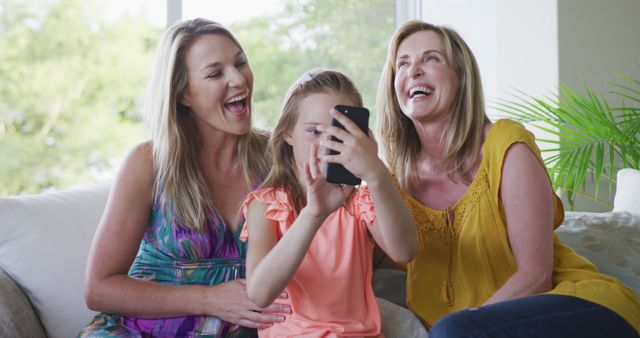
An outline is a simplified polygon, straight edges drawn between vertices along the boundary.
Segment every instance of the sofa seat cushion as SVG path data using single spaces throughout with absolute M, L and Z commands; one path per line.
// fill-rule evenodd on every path
M 109 190 L 109 186 L 105 184 L 86 188 L 31 196 L 0 197 L 0 264 L 25 292 L 36 309 L 48 336 L 52 338 L 77 336 L 78 332 L 95 314 L 87 308 L 84 299 L 84 273 L 90 244 L 105 205 Z
M 382 298 L 377 298 L 378 305 L 381 313 L 382 323 L 382 334 L 388 338 L 428 338 L 428 333 L 416 315 L 406 308 Z

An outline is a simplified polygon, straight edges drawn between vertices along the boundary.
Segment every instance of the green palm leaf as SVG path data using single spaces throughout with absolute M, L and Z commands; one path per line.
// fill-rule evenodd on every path
M 566 195 L 571 205 L 577 195 L 584 195 L 585 185 L 589 179 L 594 181 L 596 189 L 593 198 L 604 204 L 604 202 L 597 199 L 599 185 L 602 177 L 608 178 L 611 189 L 617 170 L 623 167 L 639 168 L 640 162 L 640 81 L 621 74 L 616 74 L 624 83 L 609 84 L 613 89 L 610 93 L 622 100 L 621 107 L 612 107 L 604 96 L 598 94 L 591 88 L 585 84 L 582 93 L 572 89 L 565 85 L 561 85 L 557 94 L 538 98 L 517 90 L 513 100 L 503 100 L 494 105 L 495 109 L 518 121 L 529 124 L 554 136 L 559 139 L 538 139 L 537 142 L 548 145 L 543 151 L 553 153 L 545 160 L 554 188 L 560 188 Z

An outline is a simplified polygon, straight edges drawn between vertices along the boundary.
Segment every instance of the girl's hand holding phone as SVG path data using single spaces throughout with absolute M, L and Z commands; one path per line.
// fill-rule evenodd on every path
M 339 208 L 353 192 L 354 187 L 349 185 L 330 184 L 326 180 L 321 170 L 321 163 L 318 157 L 318 145 L 312 145 L 309 158 L 309 162 L 305 164 L 305 177 L 307 188 L 307 203 L 306 207 L 312 215 L 323 219 Z
M 356 176 L 368 182 L 372 182 L 380 172 L 386 172 L 386 167 L 378 156 L 378 150 L 377 143 L 370 129 L 366 134 L 357 124 L 342 113 L 335 109 L 331 109 L 331 115 L 346 128 L 344 129 L 329 125 L 319 125 L 316 129 L 329 135 L 319 143 L 323 147 L 337 151 L 340 154 L 323 154 L 321 157 L 322 164 L 326 166 L 327 163 L 337 163 L 342 165 Z M 343 141 L 341 142 L 332 140 L 331 135 Z

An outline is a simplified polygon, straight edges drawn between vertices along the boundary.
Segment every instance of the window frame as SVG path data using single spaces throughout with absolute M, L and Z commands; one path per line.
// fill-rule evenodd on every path
M 421 19 L 422 13 L 422 0 L 395 0 L 396 13 L 395 14 L 396 27 L 398 27 L 407 21 L 414 19 Z M 166 22 L 166 27 L 168 28 L 176 22 L 182 19 L 182 0 L 166 0 L 167 15 Z

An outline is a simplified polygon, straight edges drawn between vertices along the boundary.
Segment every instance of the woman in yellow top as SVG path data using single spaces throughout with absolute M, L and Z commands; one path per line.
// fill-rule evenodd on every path
M 640 329 L 640 298 L 614 278 L 599 273 L 591 263 L 560 242 L 553 232 L 563 219 L 563 206 L 553 190 L 532 135 L 516 122 L 504 120 L 492 124 L 486 116 L 479 73 L 474 56 L 460 36 L 454 30 L 412 20 L 399 28 L 391 41 L 379 88 L 378 99 L 380 132 L 388 165 L 395 174 L 417 222 L 419 238 L 416 259 L 407 265 L 407 303 L 430 330 L 429 337 L 637 337 Z

